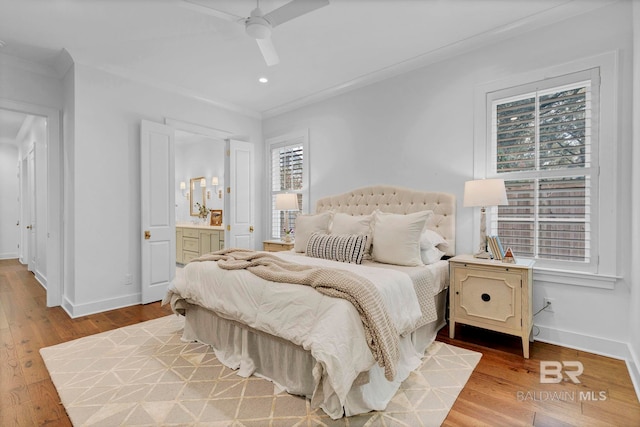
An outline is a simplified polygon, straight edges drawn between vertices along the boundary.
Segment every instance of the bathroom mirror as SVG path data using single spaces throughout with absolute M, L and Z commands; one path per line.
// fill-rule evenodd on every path
M 190 199 L 189 197 L 190 204 L 190 216 L 199 216 L 199 211 L 198 207 L 196 203 L 206 207 L 206 180 L 204 185 L 202 185 L 202 181 L 206 179 L 203 177 L 199 177 L 195 178 L 190 178 Z

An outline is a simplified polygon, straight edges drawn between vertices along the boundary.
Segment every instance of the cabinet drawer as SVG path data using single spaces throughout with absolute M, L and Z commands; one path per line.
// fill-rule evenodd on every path
M 198 229 L 190 228 L 183 228 L 182 230 L 183 232 L 183 236 L 188 237 L 192 237 L 197 238 L 199 233 Z
M 467 268 L 454 268 L 454 301 L 457 318 L 462 321 L 470 320 L 476 323 L 483 323 L 494 326 L 498 326 L 503 329 L 521 330 L 521 297 L 522 277 L 518 273 L 502 271 L 495 269 L 491 270 Z
M 196 258 L 200 255 L 197 252 L 183 251 L 183 263 L 185 264 L 189 263 L 192 259 Z
M 199 240 L 196 236 L 196 238 L 188 237 L 183 237 L 183 245 L 182 247 L 184 251 L 192 251 L 198 253 L 199 249 Z
M 277 243 L 265 242 L 263 244 L 263 249 L 264 251 L 273 252 L 284 251 L 288 251 L 293 247 L 293 243 L 285 243 L 281 244 Z

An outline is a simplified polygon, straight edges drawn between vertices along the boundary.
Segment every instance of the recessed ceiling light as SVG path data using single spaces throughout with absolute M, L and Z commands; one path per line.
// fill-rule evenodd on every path
M 264 84 L 269 82 L 267 81 L 269 81 L 267 77 L 260 77 L 258 80 L 259 82 Z

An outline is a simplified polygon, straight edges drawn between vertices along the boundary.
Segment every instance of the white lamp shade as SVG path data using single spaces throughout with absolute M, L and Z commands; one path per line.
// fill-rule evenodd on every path
M 297 193 L 282 193 L 282 194 L 276 194 L 275 207 L 278 210 L 299 210 L 298 202 Z
M 219 177 L 215 176 L 213 177 L 212 177 L 211 181 L 211 185 L 214 186 L 220 185 L 219 184 L 218 178 Z
M 186 188 L 186 182 L 182 181 L 184 182 L 180 182 L 180 188 L 181 190 L 185 190 Z
M 484 179 L 465 182 L 463 207 L 482 207 L 504 205 L 508 205 L 508 202 L 505 185 L 503 179 Z

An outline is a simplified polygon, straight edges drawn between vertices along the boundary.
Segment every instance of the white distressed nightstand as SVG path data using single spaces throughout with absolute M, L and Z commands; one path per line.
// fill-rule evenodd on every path
M 450 339 L 455 337 L 455 323 L 461 323 L 521 337 L 522 341 L 524 358 L 529 358 L 529 340 L 532 328 L 532 281 L 534 261 L 520 260 L 514 264 L 475 258 L 471 255 L 461 255 L 449 259 L 450 273 Z
M 285 242 L 280 240 L 267 240 L 263 242 L 263 250 L 266 251 L 271 252 L 286 251 L 290 250 L 295 246 L 293 241 L 289 242 Z

